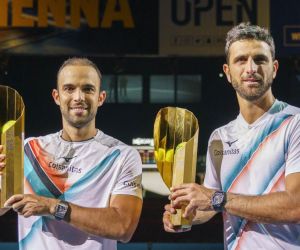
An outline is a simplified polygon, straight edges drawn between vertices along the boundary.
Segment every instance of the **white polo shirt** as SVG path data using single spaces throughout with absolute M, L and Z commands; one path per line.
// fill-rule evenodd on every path
M 142 198 L 141 182 L 142 168 L 141 158 L 136 150 L 109 136 L 98 130 L 97 135 L 92 139 L 80 142 L 70 142 L 66 141 L 61 138 L 61 132 L 37 138 L 30 138 L 25 141 L 25 157 L 24 161 L 25 183 L 25 193 L 33 194 L 65 200 L 80 206 L 98 208 L 104 208 L 109 206 L 110 196 L 119 194 L 132 195 Z M 40 250 L 45 249 L 57 250 L 64 249 L 116 249 L 116 241 L 89 234 L 79 230 L 63 221 L 58 221 L 52 218 L 44 216 L 33 216 L 27 219 L 19 215 L 19 245 L 20 249 L 36 249 Z
M 209 143 L 207 158 L 206 173 L 204 184 L 206 187 L 239 194 L 252 195 L 261 195 L 285 190 L 285 177 L 290 174 L 300 172 L 300 114 L 300 109 L 276 100 L 271 109 L 251 125 L 246 122 L 241 114 L 233 121 L 226 125 L 215 130 L 212 134 Z M 296 224 L 269 224 L 257 223 L 223 212 L 224 226 L 224 241 L 226 249 L 270 249 L 274 250 L 281 249 L 300 249 L 300 225 Z

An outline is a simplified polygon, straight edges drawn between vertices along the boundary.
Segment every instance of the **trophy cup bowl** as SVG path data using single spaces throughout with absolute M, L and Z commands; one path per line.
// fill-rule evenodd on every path
M 14 194 L 23 193 L 23 180 L 24 172 L 23 174 L 24 151 L 23 145 L 24 139 L 24 127 L 25 107 L 22 98 L 15 89 L 0 84 L 0 136 L 1 134 L 0 144 L 4 146 L 3 152 L 6 156 L 6 166 L 1 177 L 0 215 L 4 214 L 7 210 L 4 206 L 5 201 Z
M 176 107 L 167 107 L 161 109 L 157 114 L 154 125 L 154 144 L 156 164 L 162 178 L 168 188 L 185 183 L 195 182 L 197 157 L 198 137 L 199 130 L 198 121 L 194 114 L 188 110 Z M 186 228 L 190 228 L 192 222 L 191 218 L 187 219 L 182 217 L 186 205 L 182 204 L 181 209 L 177 209 L 175 215 L 171 215 L 171 222 L 175 227 Z

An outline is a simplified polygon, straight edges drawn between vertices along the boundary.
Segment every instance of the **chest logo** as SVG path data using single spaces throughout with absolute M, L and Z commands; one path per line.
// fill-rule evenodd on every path
M 229 142 L 231 141 L 224 142 L 227 144 L 228 144 L 229 147 L 231 147 L 234 143 L 238 141 L 238 139 L 234 141 Z
M 70 160 L 76 157 L 77 156 L 69 157 L 65 156 L 67 157 L 61 157 L 57 159 L 63 158 L 67 164 L 68 163 L 69 163 Z

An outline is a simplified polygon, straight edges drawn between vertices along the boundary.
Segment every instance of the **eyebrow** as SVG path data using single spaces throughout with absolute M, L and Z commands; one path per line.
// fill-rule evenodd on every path
M 263 59 L 267 61 L 269 61 L 269 58 L 264 54 L 257 54 L 253 56 L 254 61 L 256 59 Z M 246 58 L 247 58 L 250 56 L 246 54 L 242 55 L 244 54 L 240 55 L 239 55 L 234 58 L 233 57 L 233 61 L 234 63 L 241 59 Z
M 247 55 L 239 55 L 235 57 L 234 56 L 233 61 L 234 63 L 241 59 L 247 58 L 249 56 Z
M 81 85 L 81 87 L 88 87 L 96 89 L 96 86 L 92 84 L 88 83 Z M 71 87 L 76 85 L 71 83 L 66 83 L 61 85 L 63 86 L 61 87 Z
M 83 84 L 82 87 L 89 87 L 95 89 L 96 89 L 96 86 L 92 84 L 86 83 L 87 84 Z

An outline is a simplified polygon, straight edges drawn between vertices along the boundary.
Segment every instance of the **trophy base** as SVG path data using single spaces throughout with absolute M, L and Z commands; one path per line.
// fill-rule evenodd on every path
M 193 226 L 191 225 L 181 225 L 180 228 L 183 229 L 189 229 Z
M 177 225 L 179 226 L 175 226 L 173 227 L 177 230 L 181 230 L 180 229 L 183 231 L 189 231 L 187 230 L 191 229 L 192 225 Z
M 186 232 L 190 231 L 192 226 L 190 225 L 182 225 L 178 226 L 174 226 L 174 230 L 177 232 Z
M 172 214 L 171 217 L 171 222 L 173 226 L 177 229 L 185 229 L 185 232 L 188 229 L 190 229 L 192 225 L 192 217 L 188 218 L 185 218 L 182 216 L 184 212 L 185 207 L 181 209 L 176 209 L 176 214 Z

